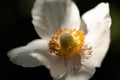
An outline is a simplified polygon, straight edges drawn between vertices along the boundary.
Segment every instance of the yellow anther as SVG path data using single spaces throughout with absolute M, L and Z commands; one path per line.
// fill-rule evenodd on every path
M 84 32 L 82 31 L 78 31 L 74 29 L 68 30 L 70 29 L 62 29 L 64 30 L 59 30 L 56 35 L 52 37 L 49 43 L 49 47 L 50 53 L 53 53 L 62 58 L 66 59 L 70 59 L 74 58 L 77 54 L 79 54 L 82 49 L 84 42 Z

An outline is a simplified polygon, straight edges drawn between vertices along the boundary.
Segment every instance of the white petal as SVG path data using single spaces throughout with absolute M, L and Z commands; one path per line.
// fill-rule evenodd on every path
M 82 65 L 81 64 L 81 58 L 79 54 L 77 56 L 70 60 L 66 61 L 67 72 L 68 74 L 72 73 L 70 74 L 75 74 L 79 72 L 79 68 L 80 69 Z
M 39 36 L 45 39 L 48 39 L 54 34 L 61 28 L 63 22 L 66 15 L 66 10 L 67 12 L 67 13 L 71 11 L 69 11 L 71 7 L 69 6 L 73 5 L 74 8 L 74 4 L 70 1 L 72 0 L 36 0 L 36 1 L 32 10 L 32 13 L 33 21 L 32 21 Z M 65 19 L 65 24 L 68 24 L 69 20 L 70 22 L 71 20 L 71 18 L 69 18 L 66 20 Z M 72 23 L 76 24 L 74 23 L 76 23 L 76 19 L 74 17 L 72 21 L 75 21 L 73 22 Z M 75 12 L 76 10 L 75 14 L 77 14 L 78 16 L 77 11 L 75 7 Z M 67 8 L 70 7 L 69 9 Z M 77 15 L 76 17 L 78 17 Z M 78 22 L 77 24 L 79 24 Z M 74 24 L 73 26 L 75 26 Z M 71 14 L 70 15 L 71 17 Z M 68 23 L 67 21 L 68 20 Z
M 111 19 L 109 15 L 109 7 L 108 3 L 100 3 L 98 6 L 91 10 L 84 14 L 86 15 L 83 15 L 83 18 L 87 26 L 88 30 L 88 34 L 86 36 L 86 43 L 91 43 L 91 44 L 93 48 L 93 52 L 91 54 L 93 55 L 89 58 L 91 59 L 86 60 L 84 63 L 84 65 L 92 67 L 100 67 L 101 64 L 106 54 L 109 47 L 110 39 L 110 28 L 109 30 L 111 23 Z
M 28 45 L 17 48 L 14 49 L 8 52 L 8 56 L 12 62 L 18 65 L 20 65 L 24 67 L 31 67 L 40 66 L 41 64 L 39 60 L 35 57 L 32 56 L 32 55 L 37 53 L 34 51 L 40 49 L 43 50 L 44 52 L 47 47 L 46 43 L 48 43 L 46 41 L 42 40 L 37 40 L 33 41 L 30 43 Z
M 73 28 L 78 30 L 80 27 L 80 15 L 79 10 L 74 2 L 70 1 L 72 2 L 69 2 L 67 8 L 66 7 L 66 12 L 64 20 L 62 26 L 62 28 Z
M 67 71 L 68 69 L 67 73 L 68 72 L 65 78 L 63 79 L 66 80 L 88 80 L 92 77 L 95 72 L 95 68 L 89 66 L 85 66 L 81 64 L 81 58 L 78 54 L 73 60 L 69 61 L 69 63 L 67 63 Z
M 85 13 L 82 17 L 82 18 L 86 24 L 87 26 L 88 31 L 93 29 L 90 29 L 96 27 L 97 22 L 103 22 L 107 24 L 107 27 L 110 27 L 111 25 L 111 20 L 109 10 L 109 4 L 107 3 L 103 3 L 103 2 L 99 4 L 96 6 L 96 7 L 89 11 Z
M 59 78 L 55 79 L 54 77 L 54 80 L 88 80 L 92 77 L 95 72 L 95 68 L 87 66 L 81 65 L 81 59 L 79 55 L 76 56 L 76 57 L 68 61 L 66 61 L 67 72 L 66 75 L 58 79 Z
M 85 61 L 84 65 L 90 66 L 93 67 L 100 67 L 103 60 L 108 50 L 110 42 L 110 30 L 108 29 L 103 30 L 102 28 L 102 30 L 99 28 L 98 27 L 99 31 L 97 29 L 93 34 L 92 36 L 92 33 L 90 37 L 90 34 L 87 38 L 88 41 L 87 41 L 89 44 L 90 42 L 93 48 L 93 52 L 91 54 L 93 55 L 86 61 Z M 98 24 L 101 28 L 101 26 L 105 27 L 105 26 Z
M 82 18 L 81 20 L 80 29 L 79 30 L 83 31 L 85 35 L 88 33 L 87 27 L 86 24 Z
M 89 80 L 93 75 L 95 73 L 95 69 L 93 68 L 88 68 L 82 67 L 79 73 L 77 74 L 69 74 L 67 75 L 65 80 Z
M 16 64 L 19 65 L 23 66 L 24 67 L 34 67 L 43 65 L 47 67 L 50 71 L 52 76 L 55 77 L 62 77 L 65 73 L 65 66 L 62 61 L 63 60 L 60 60 L 56 57 L 52 55 L 49 54 L 47 50 L 48 49 L 48 45 L 47 41 L 43 40 L 36 40 L 34 41 L 33 41 L 26 46 L 25 46 L 11 50 L 9 53 L 8 51 L 8 55 L 11 61 Z

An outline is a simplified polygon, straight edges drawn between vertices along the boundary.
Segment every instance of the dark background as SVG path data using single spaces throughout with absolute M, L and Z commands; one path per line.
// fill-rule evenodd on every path
M 13 48 L 21 46 L 26 44 L 34 39 L 39 38 L 39 37 L 35 31 L 33 26 L 31 22 L 32 18 L 31 17 L 31 10 L 34 0 L 1 0 L 0 3 L 0 80 L 26 80 L 24 79 L 31 80 L 52 80 L 52 78 L 49 73 L 49 70 L 42 66 L 41 67 L 31 68 L 24 68 L 20 66 L 16 65 L 9 61 L 9 59 L 6 54 L 7 52 Z M 104 0 L 75 0 L 75 1 L 79 8 L 81 13 L 81 15 L 88 10 L 94 7 L 99 3 L 103 1 L 105 2 L 109 2 L 110 6 L 110 12 L 112 19 L 113 22 L 111 28 L 111 38 L 112 38 L 110 47 L 108 52 L 100 68 L 97 68 L 95 75 L 90 79 L 93 80 L 120 80 L 119 76 L 120 72 L 120 58 L 120 53 L 119 49 L 120 45 L 120 31 L 119 33 L 120 27 L 120 6 L 118 0 L 108 0 L 110 1 Z

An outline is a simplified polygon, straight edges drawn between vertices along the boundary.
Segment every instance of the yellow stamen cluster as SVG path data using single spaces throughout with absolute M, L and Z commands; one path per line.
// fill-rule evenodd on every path
M 70 59 L 74 58 L 79 52 L 80 54 L 80 52 L 82 49 L 84 42 L 84 32 L 83 31 L 79 31 L 74 29 L 62 29 L 64 30 L 59 30 L 56 34 L 56 35 L 52 37 L 49 43 L 49 49 L 50 53 L 54 53 L 58 56 L 62 58 L 67 59 L 67 60 Z

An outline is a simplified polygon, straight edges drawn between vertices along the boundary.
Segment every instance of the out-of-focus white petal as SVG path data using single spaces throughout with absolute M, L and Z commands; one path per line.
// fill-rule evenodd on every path
M 8 51 L 8 55 L 11 61 L 16 64 L 19 65 L 23 66 L 24 67 L 34 67 L 43 65 L 47 67 L 50 71 L 52 76 L 55 77 L 62 77 L 65 73 L 65 66 L 62 61 L 58 59 L 58 58 L 54 56 L 49 54 L 47 50 L 48 49 L 48 45 L 47 41 L 43 40 L 35 40 L 33 41 L 27 45 L 19 48 L 14 49 L 9 52 Z
M 70 1 L 72 2 L 69 2 L 67 6 L 64 20 L 62 26 L 62 28 L 73 28 L 77 30 L 80 28 L 80 15 L 79 10 L 74 2 Z
M 95 72 L 95 68 L 86 67 L 82 67 L 80 70 L 80 72 L 76 74 L 68 74 L 65 79 L 66 80 L 88 80 L 92 77 Z
M 95 67 L 100 67 L 101 64 L 107 52 L 110 42 L 110 28 L 109 30 L 111 23 L 111 19 L 109 13 L 109 7 L 108 3 L 100 3 L 98 6 L 84 14 L 82 18 L 83 18 L 87 26 L 88 32 L 86 36 L 86 43 L 90 43 L 91 44 L 93 48 L 93 52 L 91 53 L 92 55 L 89 59 L 84 62 L 84 63 L 86 66 Z
M 70 26 L 68 25 L 75 26 L 79 26 L 80 21 L 79 21 L 78 17 L 79 19 L 78 10 L 76 8 L 75 4 L 70 0 L 36 0 L 36 1 L 33 7 L 32 12 L 33 21 L 32 21 L 39 36 L 45 39 L 48 39 L 60 29 L 63 23 L 64 20 L 65 22 L 64 21 L 65 26 Z M 73 11 L 75 11 L 74 13 L 73 15 Z M 73 9 L 72 10 L 72 11 L 69 10 Z M 65 17 L 65 21 L 64 19 Z

